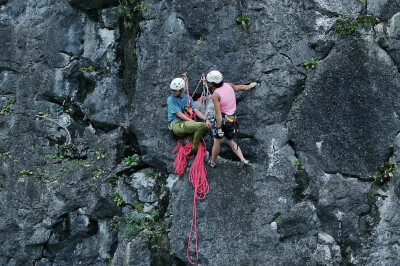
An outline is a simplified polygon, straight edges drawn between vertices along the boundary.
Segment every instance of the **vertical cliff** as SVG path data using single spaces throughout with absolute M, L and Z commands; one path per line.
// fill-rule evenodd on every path
M 170 93 L 168 85 L 173 78 L 187 74 L 193 91 L 201 75 L 213 69 L 221 70 L 226 81 L 238 84 L 259 83 L 255 89 L 237 94 L 240 129 L 238 141 L 245 155 L 253 164 L 241 165 L 227 146 L 223 146 L 215 169 L 207 168 L 210 191 L 205 200 L 197 202 L 199 265 L 355 265 L 398 264 L 400 253 L 398 236 L 399 176 L 395 168 L 399 158 L 400 24 L 400 3 L 395 0 L 373 1 L 348 0 L 334 1 L 317 0 L 217 1 L 50 0 L 0 0 L 0 244 L 0 265 L 188 265 L 187 248 L 193 205 L 193 188 L 186 172 L 182 178 L 174 174 L 172 152 L 176 144 L 167 130 L 166 100 Z M 212 143 L 211 135 L 205 139 L 210 151 Z M 190 256 L 196 258 L 193 240 Z

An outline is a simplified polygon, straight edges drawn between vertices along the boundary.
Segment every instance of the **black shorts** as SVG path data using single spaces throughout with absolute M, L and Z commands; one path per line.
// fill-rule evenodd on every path
M 224 137 L 229 140 L 232 140 L 234 135 L 234 130 L 233 128 L 229 128 L 225 126 L 222 125 L 221 128 L 224 133 Z M 212 134 L 213 138 L 220 139 L 224 138 L 218 135 L 218 131 L 216 125 L 214 124 L 212 128 Z
M 227 121 L 225 117 L 225 114 L 222 114 L 222 123 L 221 128 L 224 133 L 224 137 L 229 140 L 232 140 L 234 136 L 235 132 L 235 123 Z M 217 139 L 221 139 L 223 138 L 218 135 L 218 131 L 217 129 L 216 124 L 215 122 L 212 128 L 212 132 L 213 138 Z M 234 119 L 237 121 L 236 116 Z

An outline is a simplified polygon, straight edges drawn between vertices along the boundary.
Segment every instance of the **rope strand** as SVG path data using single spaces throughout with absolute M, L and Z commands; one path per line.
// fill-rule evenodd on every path
M 198 260 L 198 242 L 197 225 L 197 221 L 196 200 L 204 200 L 209 191 L 209 186 L 206 178 L 207 172 L 206 168 L 204 164 L 204 159 L 206 155 L 207 150 L 206 149 L 206 145 L 203 138 L 204 144 L 200 143 L 198 151 L 195 159 L 193 164 L 190 169 L 189 176 L 189 180 L 194 187 L 195 191 L 194 191 L 192 223 L 188 242 L 187 255 L 188 260 L 192 264 L 196 264 Z M 193 262 L 190 258 L 190 247 L 192 239 L 193 230 L 194 228 L 195 237 L 196 261 Z

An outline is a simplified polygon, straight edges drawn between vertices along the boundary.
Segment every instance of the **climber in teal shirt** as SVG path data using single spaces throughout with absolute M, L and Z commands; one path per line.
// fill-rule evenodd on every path
M 181 78 L 176 78 L 171 82 L 170 87 L 173 94 L 167 99 L 168 109 L 168 115 L 169 127 L 177 137 L 189 137 L 190 140 L 193 140 L 192 152 L 197 152 L 199 144 L 202 138 L 207 132 L 211 128 L 211 124 L 209 120 L 201 113 L 195 105 L 192 98 L 183 92 L 185 87 L 185 81 Z M 185 115 L 185 111 L 190 114 L 193 112 L 193 119 L 195 115 L 205 122 L 196 122 L 191 118 Z

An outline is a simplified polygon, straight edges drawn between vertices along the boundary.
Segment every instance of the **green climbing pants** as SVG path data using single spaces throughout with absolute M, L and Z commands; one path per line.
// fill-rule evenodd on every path
M 207 133 L 208 129 L 206 124 L 202 122 L 183 121 L 179 121 L 179 122 L 174 123 L 172 129 L 175 135 L 179 137 L 188 137 L 190 141 L 193 141 L 192 151 L 197 151 L 200 142 L 203 136 Z

